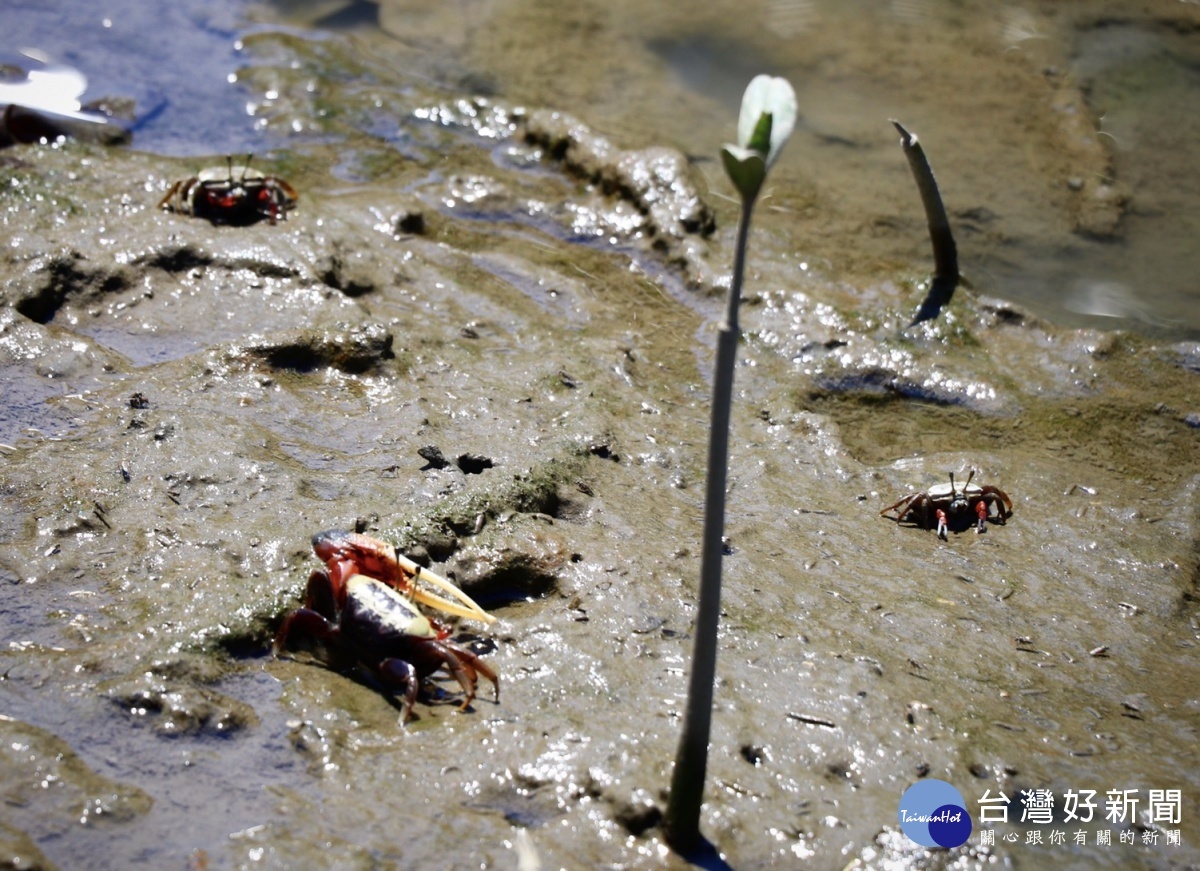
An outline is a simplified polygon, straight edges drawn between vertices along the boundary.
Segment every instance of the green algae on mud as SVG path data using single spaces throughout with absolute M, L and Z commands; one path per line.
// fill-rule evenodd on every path
M 1159 487 L 1200 474 L 1196 429 L 1187 418 L 1193 399 L 1190 378 L 1181 378 L 1179 356 L 1131 334 L 1078 334 L 1069 341 L 1084 347 L 1087 357 L 1104 359 L 1104 366 L 1088 372 L 1079 366 L 1075 385 L 1029 391 L 1019 371 L 1010 371 L 1002 383 L 1013 398 L 998 409 L 977 406 L 968 398 L 958 401 L 911 389 L 897 376 L 870 367 L 864 377 L 817 378 L 794 396 L 794 408 L 829 415 L 837 422 L 852 453 L 866 463 L 883 463 L 944 450 L 993 449 L 1015 439 L 1026 445 L 1035 444 L 1068 460 L 1084 457 L 1101 472 Z M 1012 332 L 1001 327 L 1001 336 Z

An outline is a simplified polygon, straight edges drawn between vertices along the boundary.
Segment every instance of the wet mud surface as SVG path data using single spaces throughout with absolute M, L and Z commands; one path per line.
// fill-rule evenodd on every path
M 261 24 L 245 36 L 240 82 L 265 94 L 257 115 L 268 129 L 305 131 L 255 163 L 298 188 L 300 203 L 286 221 L 227 228 L 156 209 L 171 183 L 201 169 L 199 162 L 77 143 L 21 146 L 0 153 L 0 378 L 6 398 L 0 423 L 0 626 L 0 778 L 5 800 L 0 846 L 16 867 L 416 867 L 516 867 L 518 842 L 530 843 L 546 867 L 685 867 L 655 827 L 679 732 L 695 609 L 712 341 L 728 276 L 736 213 L 710 155 L 733 128 L 695 88 L 630 89 L 627 78 L 692 56 L 680 44 L 713 44 L 716 19 L 644 20 L 645 41 L 549 89 L 559 69 L 540 53 L 515 66 L 532 21 L 593 53 L 622 31 L 624 6 L 566 14 L 551 26 L 527 3 L 507 7 L 498 41 L 394 4 L 379 7 L 380 34 L 358 24 L 332 36 Z M 733 868 L 1033 865 L 1166 868 L 1199 863 L 1198 842 L 1200 415 L 1200 349 L 1185 337 L 1059 326 L 976 278 L 936 321 L 909 328 L 930 264 L 914 190 L 889 129 L 850 131 L 814 93 L 839 84 L 833 48 L 796 87 L 815 105 L 753 227 L 736 392 L 717 699 L 703 830 Z M 429 688 L 402 729 L 398 707 L 363 679 L 267 651 L 316 563 L 308 538 L 322 529 L 356 529 L 389 540 L 456 581 L 501 620 L 454 630 L 501 672 L 500 702 L 485 692 L 462 714 L 452 679 Z M 929 855 L 897 831 L 901 792 L 921 776 L 952 781 L 972 803 L 989 790 L 1182 789 L 1182 846 L 1079 847 L 1004 842 Z M 936 169 L 991 205 L 965 221 L 965 249 L 1023 252 L 1035 243 L 1084 245 L 1122 225 L 1091 171 L 1081 191 L 1045 181 L 1113 155 L 1070 138 L 1052 108 L 1024 125 L 1034 206 L 929 148 Z M 947 538 L 878 516 L 885 505 L 969 471 L 1014 498 L 1010 521 Z M 840 193 L 812 167 L 891 148 L 897 177 Z M 1029 84 L 1029 71 L 1005 55 L 977 73 L 990 89 Z M 1080 93 L 1053 79 L 1050 94 L 1085 111 Z M 918 65 L 903 72 L 928 89 L 940 81 Z M 626 84 L 624 109 L 598 92 Z M 459 52 L 424 58 L 439 39 Z

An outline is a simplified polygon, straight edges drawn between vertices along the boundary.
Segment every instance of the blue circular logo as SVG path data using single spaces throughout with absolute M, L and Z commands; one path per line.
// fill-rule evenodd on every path
M 972 822 L 961 793 L 947 782 L 936 779 L 926 779 L 916 783 L 906 790 L 900 800 L 898 817 L 902 832 L 913 841 L 925 847 L 955 848 L 965 843 L 971 835 Z

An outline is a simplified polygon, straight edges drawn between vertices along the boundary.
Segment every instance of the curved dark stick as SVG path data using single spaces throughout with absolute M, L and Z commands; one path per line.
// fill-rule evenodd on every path
M 932 170 L 915 134 L 911 133 L 893 118 L 891 122 L 901 134 L 901 144 L 915 179 L 925 211 L 934 254 L 935 270 L 929 291 L 910 326 L 937 317 L 943 307 L 949 303 L 960 280 L 956 247 L 950 227 L 948 217 Z

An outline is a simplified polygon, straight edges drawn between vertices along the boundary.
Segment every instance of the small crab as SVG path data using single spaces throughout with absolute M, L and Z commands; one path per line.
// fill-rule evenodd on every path
M 287 211 L 294 208 L 298 195 L 294 188 L 284 180 L 250 168 L 249 157 L 244 165 L 234 166 L 231 158 L 227 158 L 227 168 L 214 167 L 203 170 L 197 175 L 174 183 L 158 205 L 160 209 L 208 219 L 214 224 L 246 226 L 267 218 L 273 225 L 280 219 L 286 220 Z
M 475 696 L 478 674 L 494 684 L 494 698 L 498 703 L 499 681 L 497 672 L 475 654 L 456 643 L 445 639 L 405 596 L 379 580 L 355 573 L 341 580 L 339 594 L 328 573 L 314 572 L 308 583 L 308 601 L 317 605 L 300 608 L 286 616 L 272 644 L 272 656 L 294 645 L 317 647 L 325 664 L 337 669 L 359 667 L 373 676 L 386 691 L 402 698 L 401 725 L 409 720 L 423 680 L 444 668 L 461 686 L 465 697 L 459 710 L 467 710 Z M 340 597 L 341 603 L 334 613 L 323 612 L 324 607 Z
M 351 576 L 360 574 L 377 580 L 423 604 L 449 614 L 490 624 L 497 621 L 456 586 L 438 575 L 420 566 L 400 553 L 394 546 L 366 535 L 330 529 L 312 536 L 313 551 L 326 564 L 326 568 L 316 570 L 310 579 L 307 606 L 328 615 L 345 607 L 346 583 Z M 459 601 L 452 601 L 417 587 L 417 582 L 425 582 L 450 594 Z M 317 575 L 323 575 L 328 584 L 314 588 L 314 581 Z M 314 592 L 323 596 L 327 588 L 329 598 L 322 603 L 313 599 Z
M 961 487 L 956 485 L 953 472 L 949 472 L 950 484 L 937 485 L 924 492 L 909 494 L 879 513 L 885 515 L 892 510 L 896 512 L 895 521 L 913 520 L 924 529 L 933 528 L 935 518 L 938 537 L 945 540 L 951 523 L 960 528 L 966 527 L 962 520 L 974 515 L 976 533 L 986 532 L 986 523 L 990 518 L 1003 525 L 1012 512 L 1012 502 L 1007 494 L 993 486 L 972 485 L 973 469 Z

